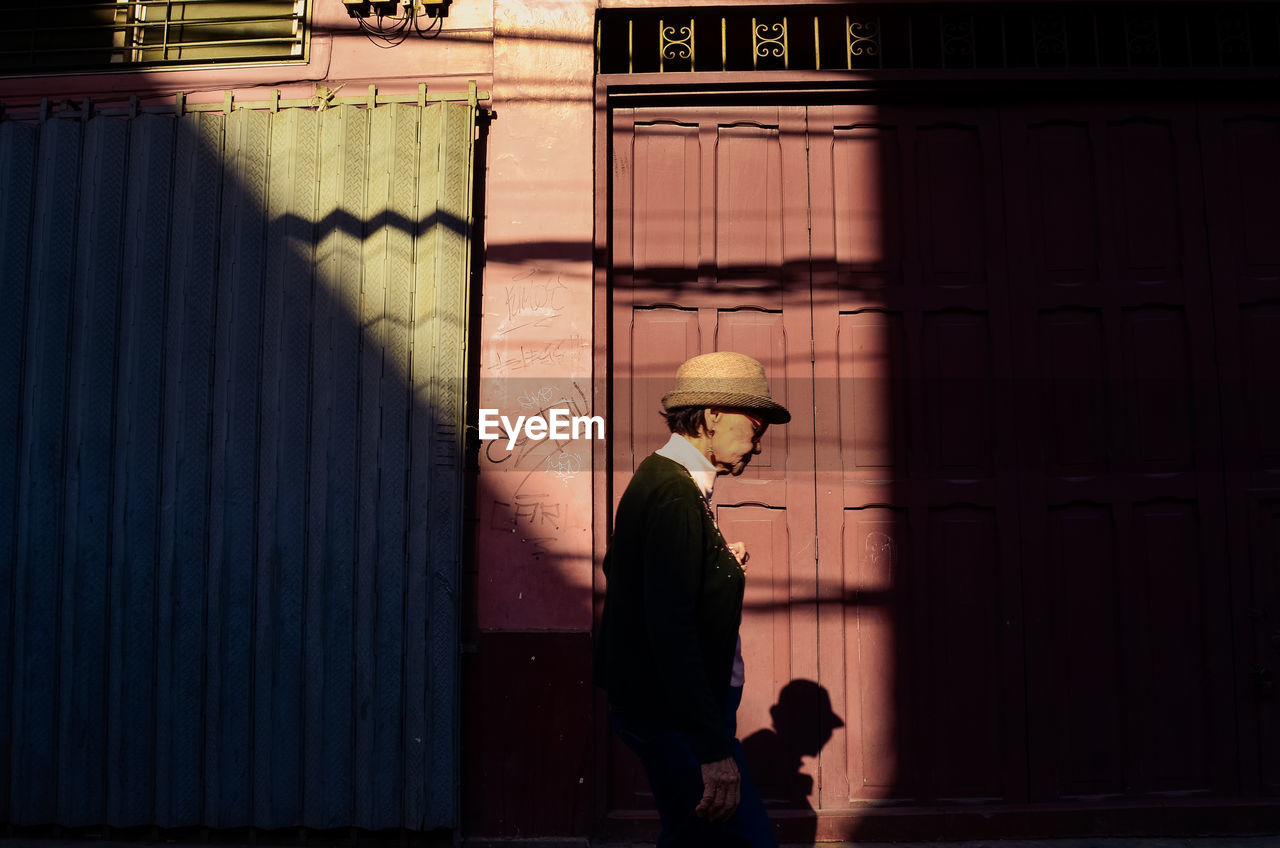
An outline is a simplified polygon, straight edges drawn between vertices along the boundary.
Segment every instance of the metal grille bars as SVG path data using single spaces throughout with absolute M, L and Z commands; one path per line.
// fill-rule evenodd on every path
M 229 2 L 225 0 L 101 0 L 79 3 L 74 0 L 47 8 L 39 4 L 0 3 L 5 26 L 0 31 L 0 74 L 69 70 L 120 70 L 152 67 L 299 62 L 307 60 L 309 0 L 258 0 L 254 2 Z
M 857 71 L 950 69 L 1183 70 L 1280 69 L 1280 2 L 1211 2 L 1161 4 L 1125 2 L 1067 3 L 985 3 L 799 5 L 600 10 L 596 21 L 597 71 L 604 74 L 740 71 Z

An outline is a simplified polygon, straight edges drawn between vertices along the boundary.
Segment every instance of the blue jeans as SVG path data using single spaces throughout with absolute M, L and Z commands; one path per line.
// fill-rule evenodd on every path
M 727 821 L 713 822 L 697 816 L 694 811 L 703 794 L 701 767 L 682 732 L 658 728 L 638 717 L 614 708 L 610 712 L 614 730 L 628 747 L 638 755 L 646 771 L 662 823 L 662 830 L 657 845 L 662 848 L 777 848 L 777 842 L 757 788 L 746 766 L 741 743 L 734 737 L 732 744 L 732 754 L 741 775 L 740 802 L 736 811 Z M 726 727 L 731 735 L 736 733 L 736 712 L 742 696 L 741 687 L 731 687 L 725 717 Z

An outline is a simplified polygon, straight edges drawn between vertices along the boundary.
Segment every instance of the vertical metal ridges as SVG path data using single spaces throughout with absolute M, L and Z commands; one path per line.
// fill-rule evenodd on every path
M 0 451 L 0 793 L 0 822 L 77 826 L 425 829 L 455 825 L 457 614 L 472 154 L 476 109 L 474 87 L 466 100 L 174 114 L 46 114 L 41 123 L 0 122 L 0 291 L 10 304 L 0 317 L 0 432 L 12 449 Z

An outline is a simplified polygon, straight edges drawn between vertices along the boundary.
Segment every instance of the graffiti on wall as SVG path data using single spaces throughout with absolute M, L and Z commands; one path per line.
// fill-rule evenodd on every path
M 552 418 L 553 413 L 586 419 L 593 415 L 589 384 L 582 375 L 589 371 L 589 342 L 576 329 L 582 306 L 573 302 L 572 289 L 557 272 L 539 267 L 518 269 L 490 302 L 489 314 L 498 320 L 484 356 L 485 372 L 492 382 L 483 402 L 506 415 L 497 438 L 482 439 L 480 450 L 488 472 L 518 472 L 517 478 L 498 478 L 489 499 L 485 530 L 517 540 L 535 561 L 548 557 L 573 521 L 572 505 L 581 499 L 575 483 L 590 465 L 591 439 L 604 436 L 603 422 L 585 438 L 553 431 L 532 434 L 516 422 Z

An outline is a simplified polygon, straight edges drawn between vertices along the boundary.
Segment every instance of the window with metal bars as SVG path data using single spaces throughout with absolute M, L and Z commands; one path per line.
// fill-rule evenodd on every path
M 310 0 L 96 0 L 50 0 L 21 4 L 0 0 L 4 23 L 0 30 L 0 74 L 11 75 L 34 72 L 86 70 L 118 70 L 174 66 L 306 62 Z

